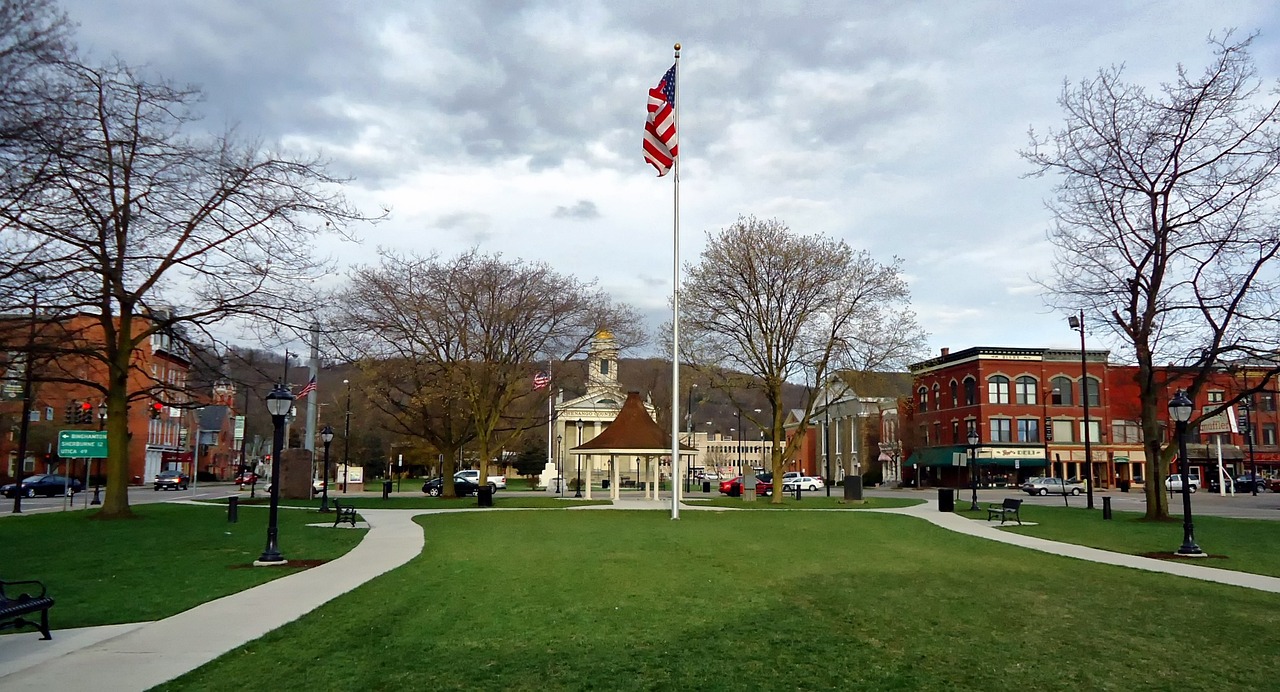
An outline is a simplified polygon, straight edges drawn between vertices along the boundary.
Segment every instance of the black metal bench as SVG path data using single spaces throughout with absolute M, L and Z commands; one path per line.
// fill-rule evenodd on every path
M 988 505 L 987 509 L 989 521 L 999 515 L 1002 525 L 1010 517 L 1018 521 L 1018 525 L 1022 524 L 1019 512 L 1023 499 L 1005 498 L 1001 505 Z
M 353 506 L 343 507 L 338 500 L 334 499 L 335 517 L 334 528 L 344 521 L 350 523 L 352 527 L 356 527 L 356 508 Z
M 0 630 L 34 625 L 43 635 L 41 639 L 50 641 L 51 637 L 48 621 L 48 611 L 55 601 L 47 596 L 45 586 L 39 581 L 0 581 Z M 37 612 L 41 614 L 39 624 L 22 616 Z M 24 586 L 33 586 L 38 587 L 38 593 L 33 589 L 28 589 Z M 20 589 L 13 589 L 19 586 L 24 587 Z

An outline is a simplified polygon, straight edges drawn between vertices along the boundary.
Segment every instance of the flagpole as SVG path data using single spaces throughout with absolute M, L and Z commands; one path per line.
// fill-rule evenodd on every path
M 554 451 L 552 441 L 553 437 L 554 417 L 554 412 L 552 404 L 553 387 L 551 385 L 555 382 L 552 378 L 552 362 L 550 356 L 548 359 L 548 368 L 547 372 L 549 380 L 547 387 L 548 391 L 548 420 L 547 443 L 547 463 L 554 463 L 553 455 Z M 558 478 L 555 482 L 559 482 Z
M 680 175 L 680 156 L 678 150 L 673 162 L 673 182 L 673 300 L 672 381 L 671 433 L 672 447 L 672 472 L 671 483 L 672 495 L 671 520 L 679 520 L 680 484 L 680 455 L 679 432 L 680 411 L 679 362 L 679 311 L 680 289 L 679 273 L 680 267 L 679 187 Z M 680 84 L 679 72 L 680 44 L 676 42 L 674 46 L 675 58 L 675 102 L 673 106 L 673 120 L 677 139 L 681 133 L 679 125 L 680 100 L 679 96 Z

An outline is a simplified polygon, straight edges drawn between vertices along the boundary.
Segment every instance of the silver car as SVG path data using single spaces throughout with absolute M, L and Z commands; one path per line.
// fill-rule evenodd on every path
M 1064 483 L 1060 478 L 1044 477 L 1030 478 L 1023 484 L 1021 489 L 1031 495 L 1048 495 L 1052 494 L 1061 495 L 1065 494 L 1080 495 L 1083 491 L 1081 485 L 1076 483 Z

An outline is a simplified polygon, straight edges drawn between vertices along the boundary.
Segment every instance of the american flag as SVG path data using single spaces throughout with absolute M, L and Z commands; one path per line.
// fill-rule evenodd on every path
M 299 392 L 296 396 L 297 399 L 302 399 L 310 393 L 316 390 L 317 386 L 315 376 L 312 376 L 309 381 Z
M 648 113 L 643 144 L 645 160 L 657 169 L 659 177 L 664 176 L 670 169 L 678 155 L 678 141 L 675 119 L 675 97 L 676 65 L 673 64 L 656 87 L 649 90 Z
M 551 380 L 550 375 L 544 371 L 538 371 L 533 378 L 533 389 L 538 390 L 548 386 Z

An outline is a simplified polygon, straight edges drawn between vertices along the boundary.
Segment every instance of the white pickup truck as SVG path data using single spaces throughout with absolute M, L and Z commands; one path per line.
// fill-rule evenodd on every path
M 465 469 L 457 472 L 454 476 L 464 478 L 480 486 L 479 479 L 479 471 L 476 469 Z M 487 477 L 487 484 L 494 489 L 506 489 L 506 477 L 502 475 L 491 475 Z

